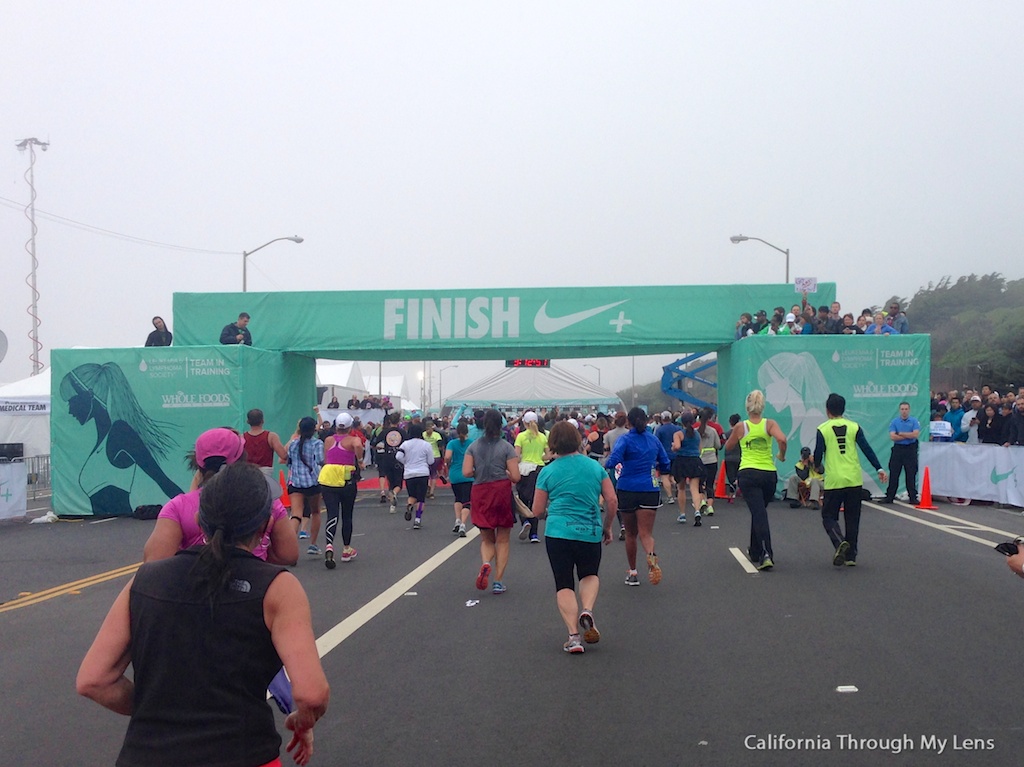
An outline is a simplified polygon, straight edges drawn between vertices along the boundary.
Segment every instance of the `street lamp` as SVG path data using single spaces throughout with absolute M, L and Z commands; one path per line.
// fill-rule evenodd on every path
M 758 237 L 750 237 L 742 235 L 730 236 L 730 240 L 734 245 L 749 240 L 755 240 L 761 242 L 778 251 L 784 254 L 786 258 L 785 265 L 785 280 L 788 285 L 789 281 L 789 275 L 790 271 L 789 266 L 790 250 L 780 248 Z
M 439 407 L 438 412 L 440 413 L 443 409 L 444 405 L 443 392 L 443 372 L 448 369 L 460 367 L 457 365 L 449 365 L 451 366 L 446 366 L 440 369 L 439 374 Z
M 29 152 L 29 167 L 26 177 L 30 191 L 30 201 L 25 211 L 30 222 L 31 235 L 26 247 L 30 255 L 31 271 L 26 282 L 30 288 L 31 302 L 28 312 L 32 320 L 32 326 L 29 336 L 31 343 L 30 361 L 32 362 L 32 377 L 37 375 L 44 369 L 39 357 L 42 347 L 38 335 L 40 320 L 38 312 L 38 300 L 40 296 L 37 287 L 37 276 L 38 262 L 36 252 L 36 234 L 38 230 L 35 221 L 35 204 L 36 194 L 34 184 L 35 147 L 39 147 L 43 152 L 47 151 L 49 144 L 33 137 L 24 139 L 16 143 L 17 150 Z
M 420 387 L 420 397 L 419 408 L 421 412 L 425 411 L 426 409 L 424 402 L 426 396 L 425 375 L 425 361 L 421 370 L 417 371 L 417 378 L 419 379 Z
M 303 238 L 297 235 L 293 236 L 275 238 L 248 252 L 242 251 L 243 261 L 243 292 L 247 292 L 247 257 L 262 249 L 275 242 L 285 240 L 291 241 L 297 243 L 303 243 Z
M 595 369 L 597 372 L 597 378 L 598 386 L 601 386 L 601 372 L 600 368 L 594 365 L 587 363 L 583 363 L 582 367 L 589 367 Z

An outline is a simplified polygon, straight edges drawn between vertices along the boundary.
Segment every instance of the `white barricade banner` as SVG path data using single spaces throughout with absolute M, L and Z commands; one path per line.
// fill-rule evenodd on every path
M 27 474 L 26 465 L 20 461 L 10 463 L 0 463 L 0 519 L 11 519 L 25 516 L 27 512 Z
M 1004 447 L 996 445 L 930 442 L 921 442 L 919 460 L 922 478 L 924 466 L 929 467 L 932 495 L 990 501 L 1024 507 L 1024 447 Z

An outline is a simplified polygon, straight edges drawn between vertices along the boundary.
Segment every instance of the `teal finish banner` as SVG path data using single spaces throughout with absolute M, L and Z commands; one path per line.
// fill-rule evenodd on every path
M 732 342 L 739 313 L 782 306 L 787 310 L 801 299 L 790 285 L 659 286 L 523 288 L 469 290 L 236 293 L 175 293 L 174 302 L 175 343 L 194 345 L 217 343 L 222 329 L 244 311 L 252 316 L 248 327 L 255 347 L 300 353 L 324 358 L 394 360 L 441 358 L 450 359 L 567 358 L 675 353 L 681 350 L 715 350 Z M 808 297 L 816 306 L 834 301 L 835 283 L 818 283 L 818 292 Z
M 246 430 L 245 415 L 250 408 L 264 409 L 267 428 L 287 439 L 301 416 L 311 415 L 315 397 L 315 361 L 305 357 L 240 347 L 209 346 L 114 349 L 53 350 L 52 369 L 51 457 L 54 511 L 61 515 L 128 515 L 139 505 L 162 504 L 189 487 L 192 477 L 185 455 L 193 449 L 196 437 L 207 429 L 223 426 Z
M 846 417 L 860 424 L 867 439 L 886 469 L 891 449 L 888 424 L 897 416 L 899 403 L 907 400 L 923 428 L 926 441 L 930 395 L 930 336 L 924 333 L 900 336 L 830 335 L 794 336 L 760 336 L 743 339 L 719 353 L 719 414 L 723 424 L 732 412 L 745 418 L 744 401 L 750 390 L 761 389 L 767 398 L 764 416 L 777 421 L 788 438 L 787 466 L 778 466 L 780 479 L 792 473 L 801 445 L 814 449 L 817 427 L 826 420 L 825 403 L 829 394 L 835 392 L 846 398 Z M 865 485 L 876 494 L 883 490 L 868 462 L 862 458 Z

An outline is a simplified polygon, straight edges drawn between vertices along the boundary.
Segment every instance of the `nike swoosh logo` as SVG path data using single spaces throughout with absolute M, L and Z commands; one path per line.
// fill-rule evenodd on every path
M 1015 472 L 1015 468 L 1008 472 L 1004 473 L 997 473 L 993 467 L 990 477 L 992 484 L 997 484 L 1003 481 L 1009 477 Z
M 557 332 L 626 302 L 628 299 L 585 310 L 560 317 L 550 317 L 546 310 L 548 302 L 546 300 L 536 314 L 534 321 L 534 329 L 541 334 L 549 334 Z

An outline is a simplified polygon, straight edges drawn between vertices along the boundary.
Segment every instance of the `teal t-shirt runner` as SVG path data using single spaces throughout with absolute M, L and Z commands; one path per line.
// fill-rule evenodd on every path
M 452 460 L 449 469 L 449 480 L 451 484 L 456 484 L 472 482 L 472 478 L 466 478 L 462 473 L 462 468 L 467 448 L 472 444 L 473 440 L 468 438 L 463 442 L 456 438 L 450 440 L 447 444 L 446 449 L 452 452 Z
M 599 500 L 603 480 L 608 476 L 605 470 L 598 462 L 584 455 L 574 454 L 559 457 L 541 470 L 537 482 L 537 488 L 548 493 L 549 498 L 545 531 L 545 536 L 587 542 L 600 542 L 602 538 L 602 524 Z

